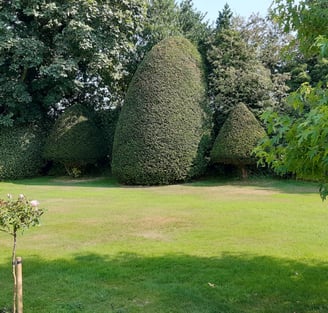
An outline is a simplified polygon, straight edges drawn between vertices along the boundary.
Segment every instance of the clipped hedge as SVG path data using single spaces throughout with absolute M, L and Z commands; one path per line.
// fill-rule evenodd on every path
M 117 107 L 115 108 L 105 109 L 97 111 L 96 114 L 96 120 L 103 134 L 107 151 L 107 155 L 110 159 L 112 155 L 113 143 L 114 139 L 115 131 L 121 110 L 121 107 Z
M 86 165 L 95 163 L 106 156 L 107 150 L 101 130 L 99 129 L 94 120 L 94 114 L 82 105 L 75 104 L 64 112 L 56 121 L 47 139 L 44 151 L 44 159 L 51 160 L 63 164 L 70 175 L 74 176 L 78 176 Z
M 112 162 L 112 171 L 119 181 L 128 184 L 154 185 L 159 184 L 167 184 L 185 180 L 202 173 L 207 165 L 205 154 L 208 147 L 210 135 L 210 125 L 206 105 L 206 87 L 203 66 L 200 55 L 195 47 L 186 39 L 178 37 L 171 37 L 157 44 L 147 55 L 136 71 L 128 90 L 118 123 L 114 139 Z
M 42 157 L 42 151 L 44 144 L 45 133 L 38 127 L 33 125 L 20 125 L 22 126 L 8 127 L 4 127 L 0 129 L 0 179 L 14 179 L 30 177 L 39 175 L 44 164 Z
M 211 153 L 211 159 L 212 163 L 219 163 L 232 164 L 240 167 L 243 171 L 243 176 L 245 176 L 245 165 L 257 163 L 252 153 L 252 152 L 260 140 L 267 134 L 253 114 L 243 103 L 240 103 L 230 112 L 225 122 L 219 132 L 214 143 Z

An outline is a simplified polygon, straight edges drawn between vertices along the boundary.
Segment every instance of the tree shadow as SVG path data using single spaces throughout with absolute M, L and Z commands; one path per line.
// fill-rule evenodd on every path
M 231 177 L 227 178 L 220 176 L 215 176 L 211 175 L 194 180 L 190 182 L 182 183 L 176 185 L 187 187 L 225 187 L 229 186 L 234 188 L 236 187 L 241 188 L 254 187 L 259 190 L 275 191 L 288 194 L 317 194 L 319 191 L 319 184 L 315 182 L 309 182 L 270 177 L 252 177 L 246 180 Z M 49 176 L 45 177 L 8 181 L 13 184 L 32 186 L 66 186 L 71 187 L 104 188 L 138 189 L 146 189 L 162 187 L 164 186 L 133 186 L 120 184 L 115 178 L 111 176 L 105 177 L 101 176 L 89 177 L 85 177 L 74 179 L 65 176 L 61 177 L 56 177 Z
M 256 312 L 267 313 L 321 313 L 328 312 L 328 265 L 313 262 L 309 264 L 264 256 L 239 255 L 227 254 L 213 258 L 184 255 L 169 255 L 154 257 L 146 257 L 129 253 L 122 253 L 114 257 L 89 253 L 77 255 L 69 259 L 49 260 L 40 260 L 37 256 L 24 259 L 24 313 L 61 313 L 65 312 L 110 313 L 144 312 L 155 313 L 252 313 Z M 8 306 L 11 298 L 10 265 L 8 260 L 8 267 L 0 266 L 0 308 Z
M 209 176 L 191 182 L 185 185 L 193 187 L 218 187 L 227 186 L 243 188 L 248 187 L 254 187 L 259 190 L 269 190 L 278 191 L 283 193 L 296 194 L 311 194 L 319 192 L 319 183 L 315 182 L 302 181 L 302 180 L 287 179 L 275 177 L 259 177 L 255 176 L 245 180 L 238 177 L 233 178 L 231 177 L 227 178 L 218 176 Z

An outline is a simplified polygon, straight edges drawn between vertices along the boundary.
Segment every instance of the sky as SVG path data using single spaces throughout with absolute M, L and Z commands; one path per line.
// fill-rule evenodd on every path
M 228 3 L 234 15 L 240 15 L 244 17 L 249 17 L 253 13 L 259 12 L 261 16 L 266 16 L 269 8 L 273 0 L 193 0 L 194 6 L 197 10 L 203 12 L 203 13 L 208 12 L 204 20 L 210 20 L 210 22 L 215 22 L 218 15 L 218 12 L 222 10 L 225 4 Z

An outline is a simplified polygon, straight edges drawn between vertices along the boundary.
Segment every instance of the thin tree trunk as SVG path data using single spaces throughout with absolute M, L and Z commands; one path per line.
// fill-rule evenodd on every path
M 245 165 L 241 166 L 241 170 L 242 176 L 243 179 L 247 179 L 248 177 L 248 172 L 245 166 L 243 166 Z
M 14 283 L 13 298 L 13 313 L 16 313 L 16 306 L 17 290 L 17 286 L 16 267 L 16 252 L 17 238 L 17 234 L 15 230 L 13 234 L 14 240 L 13 244 L 12 257 L 12 271 Z

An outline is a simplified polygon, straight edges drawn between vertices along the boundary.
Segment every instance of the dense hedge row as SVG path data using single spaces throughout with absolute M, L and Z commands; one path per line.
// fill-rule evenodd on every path
M 45 134 L 38 126 L 26 125 L 25 126 L 11 127 L 5 127 L 0 129 L 0 179 L 15 179 L 36 176 L 40 173 L 41 169 L 44 164 L 42 157 L 42 151 L 44 143 Z
M 182 181 L 202 173 L 206 167 L 205 153 L 208 147 L 210 135 L 210 125 L 206 111 L 206 87 L 203 67 L 200 55 L 197 50 L 188 40 L 178 37 L 173 37 L 164 40 L 155 46 L 148 54 L 139 67 L 129 87 L 116 130 L 113 149 L 112 172 L 122 183 L 147 185 L 160 184 L 166 184 L 178 181 Z
M 220 163 L 233 164 L 239 166 L 255 163 L 255 159 L 252 153 L 257 144 L 266 134 L 265 130 L 262 127 L 251 111 L 244 104 L 240 103 L 230 112 L 215 141 L 211 153 L 211 161 L 214 163 Z
M 108 151 L 106 146 L 104 143 L 103 135 L 94 120 L 94 114 L 82 105 L 76 104 L 65 111 L 57 120 L 46 142 L 44 153 L 44 158 L 50 160 L 61 163 L 65 166 L 69 173 L 73 169 L 81 170 L 82 167 L 88 164 L 92 164 L 105 157 Z
M 255 162 L 252 152 L 259 140 L 265 136 L 265 132 L 255 117 L 244 104 L 237 105 L 230 113 L 211 148 L 211 119 L 208 109 L 206 84 L 203 64 L 199 52 L 188 40 L 181 37 L 171 37 L 157 44 L 146 56 L 136 72 L 129 87 L 123 107 L 92 112 L 85 106 L 76 104 L 67 109 L 56 121 L 48 137 L 40 128 L 31 126 L 0 129 L 0 179 L 12 179 L 38 175 L 46 160 L 62 164 L 70 175 L 80 174 L 86 165 L 95 164 L 100 161 L 109 161 L 112 155 L 112 171 L 121 183 L 146 185 L 167 184 L 183 181 L 202 174 L 206 170 L 210 156 L 212 162 L 237 165 L 243 169 L 245 165 Z

